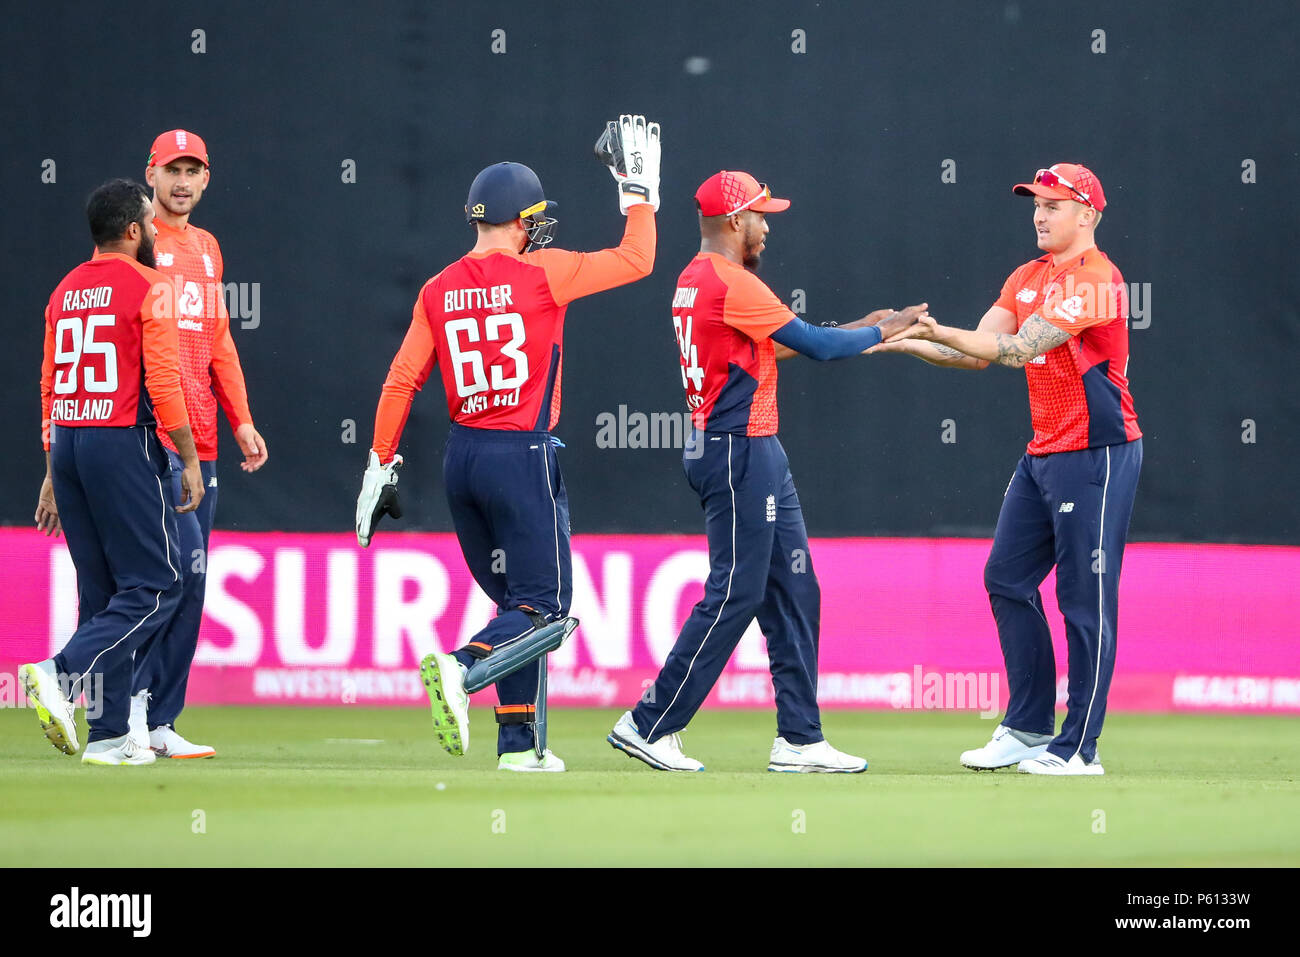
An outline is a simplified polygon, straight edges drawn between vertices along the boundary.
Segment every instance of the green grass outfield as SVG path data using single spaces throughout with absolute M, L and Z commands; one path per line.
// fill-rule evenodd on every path
M 612 750 L 603 740 L 618 711 L 553 709 L 550 745 L 569 763 L 569 773 L 520 775 L 495 771 L 495 726 L 487 709 L 473 713 L 471 755 L 455 760 L 435 745 L 424 710 L 245 708 L 189 708 L 180 726 L 187 736 L 218 748 L 212 761 L 162 761 L 145 768 L 94 768 L 55 752 L 42 737 L 32 709 L 0 710 L 0 865 L 415 865 L 959 865 L 1300 865 L 1300 719 L 1246 716 L 1109 716 L 1101 748 L 1106 776 L 1062 779 L 963 770 L 956 764 L 959 751 L 985 743 L 995 724 L 970 714 L 905 712 L 828 712 L 824 719 L 831 742 L 872 762 L 863 775 L 790 775 L 765 772 L 775 722 L 770 712 L 702 712 L 684 736 L 685 749 L 709 768 L 701 774 L 661 774 Z

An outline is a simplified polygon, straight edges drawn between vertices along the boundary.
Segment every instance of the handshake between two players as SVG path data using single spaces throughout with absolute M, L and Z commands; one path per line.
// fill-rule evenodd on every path
M 415 303 L 411 325 L 384 384 L 356 515 L 357 542 L 366 547 L 383 515 L 400 518 L 396 448 L 414 395 L 436 366 L 443 382 L 451 425 L 444 462 L 444 485 L 453 522 L 470 573 L 498 607 L 493 620 L 453 654 L 431 653 L 420 664 L 439 741 L 454 756 L 469 748 L 468 694 L 496 683 L 499 769 L 517 771 L 563 771 L 565 763 L 546 747 L 546 656 L 573 631 L 568 503 L 552 434 L 560 409 L 563 318 L 571 301 L 648 276 L 653 266 L 660 191 L 661 127 L 636 114 L 607 123 L 594 150 L 614 178 L 626 224 L 620 245 L 584 255 L 554 248 L 555 208 L 533 170 L 517 163 L 499 163 L 480 172 L 469 189 L 464 212 L 476 231 L 473 249 L 425 283 Z M 769 765 L 774 770 L 862 772 L 867 762 L 835 751 L 823 738 L 815 696 L 819 594 L 815 574 L 791 575 L 772 557 L 808 545 L 803 520 L 776 429 L 776 360 L 800 353 L 819 360 L 848 357 L 912 332 L 926 307 L 879 311 L 844 325 L 812 325 L 793 315 L 755 274 L 768 230 L 765 215 L 789 207 L 747 174 L 723 171 L 710 178 L 695 195 L 701 218 L 701 251 L 681 277 L 672 312 L 694 428 L 685 464 L 705 503 L 712 570 L 704 598 L 692 612 L 649 698 L 623 717 L 607 739 L 613 746 L 662 770 L 698 770 L 702 766 L 681 754 L 678 734 L 704 699 L 750 621 L 757 616 L 768 637 L 778 689 L 778 735 Z M 732 462 L 749 460 L 744 479 L 730 484 Z

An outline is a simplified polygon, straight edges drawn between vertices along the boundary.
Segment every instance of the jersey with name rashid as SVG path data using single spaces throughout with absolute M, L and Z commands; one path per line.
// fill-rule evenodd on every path
M 65 427 L 128 427 L 140 425 L 175 430 L 188 423 L 180 377 L 173 288 L 165 276 L 125 254 L 96 252 L 91 260 L 70 271 L 53 291 L 46 308 L 41 390 L 44 449 L 49 450 L 49 424 Z

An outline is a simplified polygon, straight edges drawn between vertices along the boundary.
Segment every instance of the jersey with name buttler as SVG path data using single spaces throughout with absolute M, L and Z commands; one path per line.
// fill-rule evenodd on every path
M 558 304 L 550 293 L 544 269 L 502 253 L 480 258 L 466 256 L 429 281 L 422 290 L 416 307 L 432 329 L 436 350 L 445 360 L 438 363 L 447 399 L 450 421 L 475 428 L 528 431 L 548 430 L 557 422 L 560 411 L 560 383 L 565 306 Z
M 648 273 L 653 263 L 656 234 L 653 210 L 646 204 L 630 209 L 621 246 L 589 253 L 547 248 L 525 253 L 497 249 L 465 255 L 426 282 L 416 300 L 409 329 L 385 381 L 376 420 L 374 450 L 386 464 L 396 450 L 414 392 L 422 388 L 436 365 L 442 379 L 451 422 L 477 429 L 512 431 L 548 431 L 558 423 L 561 406 L 562 344 L 566 308 L 573 300 L 630 282 Z
M 42 402 L 45 421 L 64 427 L 121 427 L 162 425 L 173 430 L 185 424 L 186 414 L 180 387 L 171 285 L 161 274 L 120 253 L 96 253 L 93 259 L 72 270 L 55 289 L 45 311 L 45 354 L 42 373 Z
M 772 333 L 797 317 L 754 273 L 716 253 L 699 253 L 679 276 L 672 311 L 687 405 L 696 429 L 752 436 L 776 435 L 779 425 L 776 396 L 777 372 Z

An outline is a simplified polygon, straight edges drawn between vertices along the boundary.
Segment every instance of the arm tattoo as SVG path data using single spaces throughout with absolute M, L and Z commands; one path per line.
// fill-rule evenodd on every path
M 1056 327 L 1035 313 L 1028 318 L 1016 336 L 1003 333 L 995 333 L 998 353 L 996 361 L 1000 364 L 1015 368 L 1023 367 L 1030 360 L 1059 346 L 1071 338 L 1070 333 Z
M 966 354 L 958 350 L 939 343 L 933 343 L 935 349 L 943 358 L 950 359 L 956 359 L 965 358 Z

